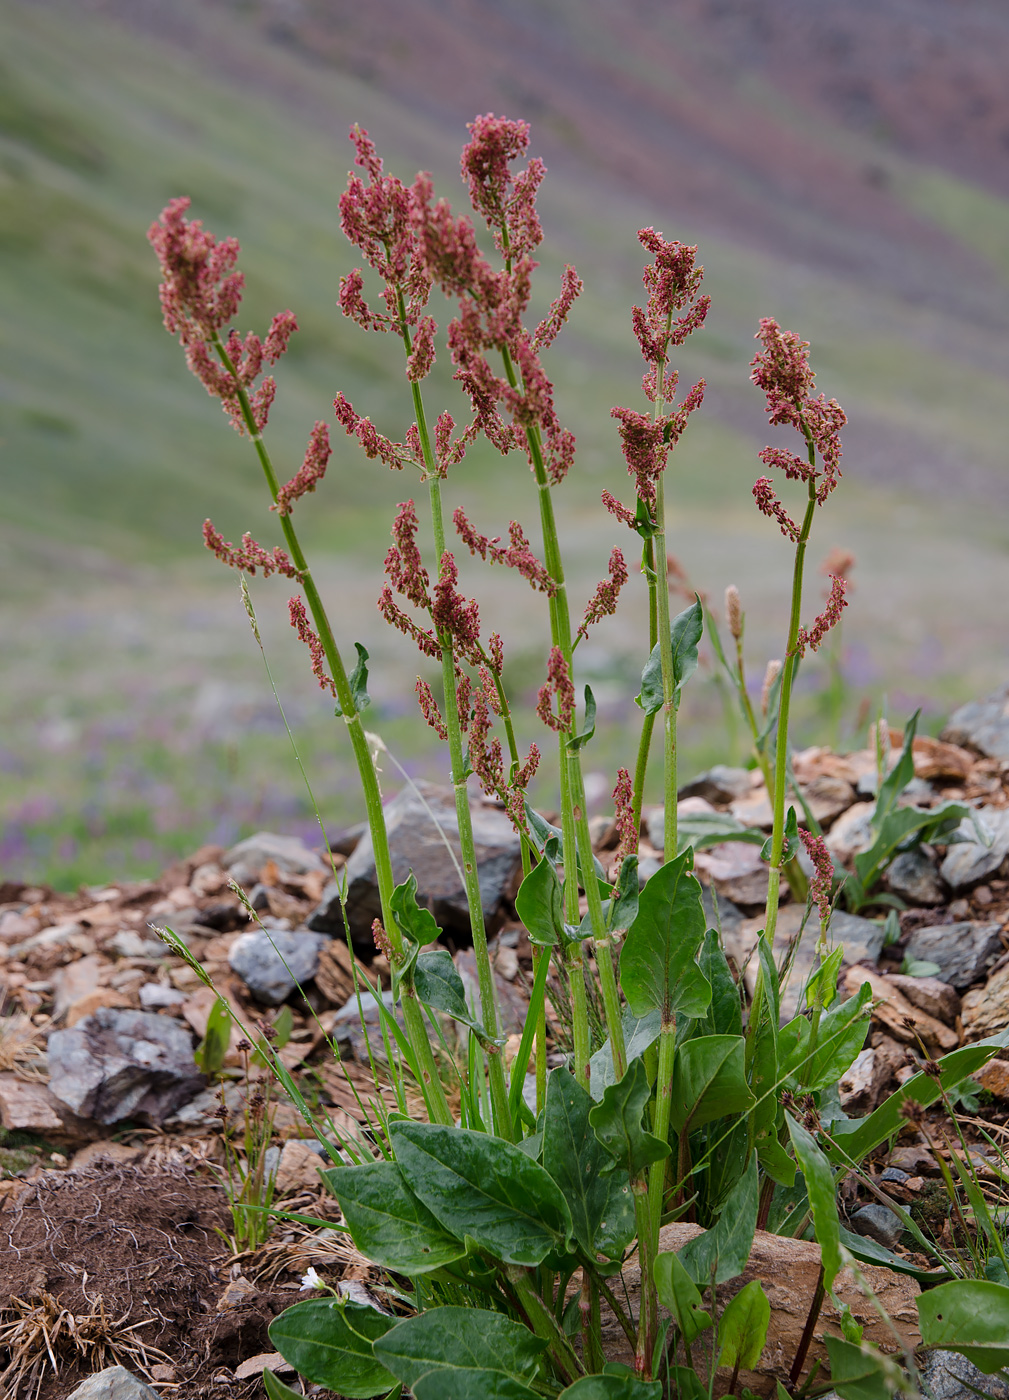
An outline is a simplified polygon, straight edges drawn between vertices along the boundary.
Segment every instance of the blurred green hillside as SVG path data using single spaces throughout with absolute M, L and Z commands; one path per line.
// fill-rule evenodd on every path
M 337 202 L 351 154 L 345 131 L 360 120 L 399 175 L 428 167 L 454 202 L 463 199 L 457 164 L 467 114 L 503 106 L 493 82 L 457 115 L 357 64 L 270 31 L 259 5 L 21 3 L 6 0 L 0 10 L 0 619 L 4 663 L 0 684 L 0 873 L 70 883 L 156 868 L 169 853 L 271 824 L 310 831 L 311 821 L 234 584 L 203 552 L 199 529 L 208 514 L 231 540 L 247 529 L 271 544 L 278 535 L 251 452 L 185 369 L 182 353 L 162 329 L 146 228 L 169 197 L 183 192 L 214 232 L 239 236 L 248 287 L 240 325 L 263 330 L 274 311 L 291 306 L 302 328 L 282 366 L 269 435 L 278 462 L 295 470 L 311 427 L 340 389 L 394 437 L 407 427 L 407 394 L 396 345 L 343 322 L 336 305 L 340 277 L 355 261 L 339 229 Z M 751 76 L 732 99 L 784 139 L 797 134 L 824 162 L 886 170 L 886 217 L 867 204 L 846 268 L 811 171 L 803 257 L 766 232 L 781 203 L 773 186 L 750 181 L 755 235 L 713 196 L 711 218 L 697 193 L 678 211 L 675 183 L 630 184 L 590 158 L 590 134 L 548 112 L 541 127 L 552 167 L 541 201 L 546 233 L 536 306 L 547 306 L 565 261 L 575 261 L 587 287 L 551 360 L 562 414 L 579 435 L 579 467 L 560 497 L 575 589 L 588 595 L 616 538 L 597 501 L 601 487 L 629 494 L 608 408 L 639 400 L 640 365 L 628 322 L 643 263 L 634 230 L 647 223 L 700 244 L 714 310 L 680 364 L 684 380 L 706 376 L 710 395 L 675 457 L 672 545 L 694 584 L 714 600 L 734 581 L 748 606 L 754 677 L 781 646 L 788 550 L 748 496 L 766 429 L 747 366 L 758 316 L 772 314 L 811 340 L 821 387 L 848 410 L 844 485 L 817 528 L 816 560 L 838 543 L 856 551 L 858 589 L 845 624 L 852 709 L 888 694 L 893 715 L 923 700 L 937 723 L 944 708 L 1006 678 L 1009 470 L 1005 453 L 1009 343 L 1009 203 L 992 193 L 795 106 Z M 298 521 L 329 580 L 347 639 L 367 639 L 374 656 L 375 721 L 415 772 L 440 772 L 412 721 L 414 660 L 373 613 L 391 510 L 418 486 L 365 460 L 340 440 L 325 483 Z M 328 822 L 356 819 L 355 792 L 327 712 L 283 621 L 285 594 L 266 585 L 255 592 L 280 687 L 313 763 Z M 536 513 L 522 467 L 478 449 L 455 477 L 453 491 L 490 533 Z M 584 662 L 620 730 L 642 657 L 631 590 L 626 616 L 600 635 Z M 488 605 L 510 625 L 516 680 L 534 688 L 541 625 L 527 596 L 495 576 Z M 725 754 L 717 687 L 702 676 L 686 712 L 689 767 Z M 561 4 L 551 42 L 587 63 L 577 10 Z M 456 403 L 444 352 L 428 391 L 433 410 Z M 807 739 L 835 737 L 825 731 L 813 666 L 806 703 Z M 619 732 L 593 755 L 603 779 L 623 753 Z M 529 115 L 539 149 L 534 77 L 508 114 Z M 654 85 L 629 37 L 623 68 Z M 929 294 L 883 274 L 903 261 Z M 718 93 L 691 108 L 701 125 L 714 119 Z

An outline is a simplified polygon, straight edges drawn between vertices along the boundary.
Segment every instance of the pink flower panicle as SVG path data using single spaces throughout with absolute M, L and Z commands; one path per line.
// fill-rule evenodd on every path
M 301 468 L 293 478 L 279 489 L 276 504 L 270 508 L 282 515 L 289 515 L 295 502 L 305 494 L 313 492 L 325 473 L 331 454 L 328 428 L 325 422 L 317 421 L 314 426 Z
M 567 265 L 562 278 L 561 293 L 552 303 L 547 315 L 541 322 L 534 333 L 532 345 L 537 352 L 547 348 L 552 344 L 566 321 L 575 300 L 583 289 L 583 283 L 573 266 Z
M 511 775 L 505 797 L 506 809 L 515 829 L 521 834 L 527 830 L 527 823 L 524 805 L 524 794 L 539 767 L 541 755 L 538 745 L 534 742 L 530 746 L 525 763 L 516 769 Z
M 480 644 L 480 626 L 478 605 L 475 600 L 467 600 L 457 590 L 458 570 L 454 557 L 450 551 L 445 551 L 441 559 L 438 581 L 435 586 L 431 614 L 436 629 L 450 634 L 459 653 L 474 665 L 479 665 L 483 659 Z
M 338 392 L 333 404 L 336 417 L 349 436 L 356 435 L 369 459 L 380 458 L 390 469 L 401 470 L 405 464 L 423 466 L 412 443 L 395 443 L 379 433 L 370 420 L 357 414 L 353 407 L 342 393 Z
M 841 576 L 832 576 L 831 590 L 823 613 L 816 618 L 810 629 L 800 628 L 797 639 L 796 651 L 799 657 L 803 656 L 807 647 L 813 651 L 817 650 L 832 627 L 839 622 L 843 609 L 848 605 L 845 596 L 847 581 Z
M 817 906 L 822 924 L 829 918 L 831 910 L 831 900 L 834 869 L 832 858 L 822 838 L 812 834 L 804 828 L 799 828 L 799 836 L 814 867 L 814 873 L 810 888 L 810 893 L 813 901 Z
M 642 280 L 648 293 L 645 309 L 635 307 L 632 313 L 632 324 L 644 358 L 652 364 L 665 361 L 670 346 L 680 346 L 689 334 L 703 324 L 710 304 L 709 296 L 697 297 L 704 271 L 696 262 L 696 248 L 675 241 L 670 242 L 651 227 L 638 231 L 639 243 L 654 255 L 655 261 L 645 267 Z M 685 315 L 675 319 L 675 313 L 686 307 Z
M 798 542 L 800 535 L 799 526 L 790 517 L 773 490 L 771 479 L 762 476 L 755 483 L 752 492 L 758 507 L 769 518 L 776 519 L 783 535 L 794 542 Z
M 504 666 L 503 651 L 503 641 L 498 633 L 494 632 L 490 636 L 488 643 L 488 654 L 490 667 L 496 676 L 501 677 Z
M 393 544 L 388 551 L 385 562 L 386 573 L 396 591 L 405 596 L 416 606 L 425 609 L 430 609 L 429 576 L 423 565 L 420 551 L 416 543 L 416 535 L 419 525 L 414 502 L 410 501 L 399 503 L 398 513 L 392 525 Z
M 692 387 L 679 407 L 664 415 L 655 418 L 635 410 L 616 406 L 611 411 L 611 416 L 619 421 L 622 446 L 629 474 L 635 479 L 637 496 L 649 507 L 654 505 L 656 494 L 656 479 L 665 468 L 669 452 L 677 443 L 685 430 L 690 415 L 702 404 L 706 385 L 703 379 Z M 613 514 L 612 506 L 604 502 Z
M 547 682 L 539 690 L 536 711 L 543 723 L 557 732 L 565 732 L 570 728 L 575 711 L 575 693 L 568 666 L 561 649 L 555 645 L 550 652 L 547 670 Z M 553 707 L 556 699 L 556 713 Z
M 406 371 L 408 380 L 413 383 L 419 382 L 429 375 L 435 362 L 435 341 L 436 323 L 432 317 L 426 315 L 417 323 L 414 333 L 411 352 L 408 357 Z
M 621 550 L 613 547 L 608 566 L 609 577 L 598 584 L 594 594 L 587 605 L 578 632 L 578 638 L 587 635 L 588 627 L 604 617 L 615 613 L 620 592 L 628 578 L 628 571 Z
M 241 434 L 249 430 L 240 403 L 242 390 L 248 395 L 256 434 L 265 428 L 277 387 L 271 376 L 254 388 L 264 364 L 273 364 L 284 354 L 298 323 L 290 310 L 275 314 L 265 341 L 251 331 L 244 340 L 232 329 L 223 348 L 229 363 L 220 360 L 221 332 L 237 313 L 244 284 L 243 274 L 234 270 L 240 248 L 233 237 L 220 242 L 198 222 L 186 219 L 189 198 L 172 199 L 147 233 L 164 275 L 159 290 L 165 326 L 186 349 L 187 364 L 212 396 L 220 399 L 234 426 Z
M 436 638 L 431 632 L 421 628 L 396 604 L 391 587 L 386 583 L 381 591 L 378 602 L 379 610 L 389 623 L 415 642 L 422 654 L 434 660 L 441 660 L 441 649 Z
M 503 755 L 500 740 L 495 738 L 488 741 L 492 720 L 489 707 L 482 691 L 478 690 L 473 697 L 473 710 L 468 733 L 470 766 L 478 778 L 485 792 L 489 794 L 501 794 L 504 789 Z
M 418 678 L 415 688 L 421 710 L 427 723 L 438 735 L 444 741 L 448 740 L 448 732 L 430 686 L 426 681 Z
M 470 550 L 471 554 L 478 555 L 484 560 L 516 569 L 537 590 L 552 596 L 556 591 L 556 584 L 542 563 L 535 557 L 519 523 L 513 520 L 509 525 L 510 546 L 502 548 L 499 544 L 500 536 L 491 539 L 479 533 L 468 519 L 463 509 L 458 506 L 453 515 L 453 522 L 459 535 Z
M 255 541 L 249 533 L 243 535 L 240 547 L 226 541 L 207 518 L 204 523 L 203 534 L 206 546 L 224 563 L 253 575 L 260 569 L 265 579 L 275 572 L 292 579 L 298 579 L 301 575 L 284 550 L 276 546 L 271 552 Z
M 601 501 L 607 511 L 612 515 L 633 530 L 636 524 L 636 518 L 635 513 L 627 508 L 608 491 L 604 490 L 601 494 Z
M 332 695 L 336 696 L 336 685 L 325 669 L 325 656 L 322 642 L 310 624 L 303 601 L 300 597 L 291 597 L 288 604 L 291 624 L 297 632 L 300 639 L 308 648 L 310 653 L 312 669 L 322 689 L 328 689 Z
M 485 113 L 467 125 L 473 139 L 463 148 L 461 159 L 461 176 L 468 183 L 471 205 L 493 231 L 498 249 L 516 258 L 527 254 L 542 241 L 542 230 L 535 207 L 536 192 L 545 174 L 545 167 L 539 158 L 532 159 L 526 169 L 513 180 L 510 164 L 524 155 L 529 145 L 529 127 L 527 123 Z
M 615 824 L 620 838 L 615 859 L 615 877 L 624 860 L 628 855 L 636 853 L 638 848 L 638 828 L 634 818 L 634 793 L 632 780 L 627 769 L 621 768 L 618 772 L 618 778 L 612 795 L 615 806 Z

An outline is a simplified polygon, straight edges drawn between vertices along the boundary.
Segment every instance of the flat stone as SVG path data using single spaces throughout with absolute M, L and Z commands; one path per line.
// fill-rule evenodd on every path
M 998 870 L 1009 853 L 1009 809 L 982 807 L 976 812 L 992 836 L 992 846 L 986 847 L 979 842 L 973 822 L 968 819 L 961 823 L 956 833 L 963 839 L 950 846 L 940 868 L 941 877 L 955 892 L 977 884 Z
M 1009 758 L 1009 687 L 1005 687 L 981 702 L 969 702 L 955 711 L 940 736 L 942 740 L 952 744 L 973 749 L 985 756 L 1000 759 Z
M 944 903 L 945 895 L 935 863 L 919 848 L 899 853 L 887 870 L 887 883 L 891 892 L 913 904 L 925 906 L 935 906 Z
M 891 973 L 888 979 L 906 998 L 914 1006 L 953 1027 L 961 1009 L 961 1000 L 952 986 L 934 977 L 917 977 Z
M 918 1035 L 930 1050 L 950 1051 L 958 1046 L 959 1038 L 955 1030 L 910 1003 L 893 983 L 893 979 L 863 967 L 852 967 L 846 974 L 844 986 L 848 996 L 855 995 L 863 983 L 868 982 L 872 991 L 874 1020 L 886 1028 L 891 1036 L 904 1044 L 916 1045 Z
M 13 1131 L 17 1130 L 44 1134 L 49 1131 L 62 1129 L 62 1121 L 52 1105 L 45 1084 L 22 1080 L 13 1074 L 0 1074 L 0 1121 L 5 1129 Z
M 873 1202 L 864 1206 L 851 1217 L 852 1230 L 860 1235 L 874 1240 L 892 1250 L 899 1241 L 904 1229 L 902 1222 L 893 1212 L 880 1203 Z
M 123 1367 L 119 1365 L 107 1368 L 88 1377 L 67 1396 L 67 1400 L 159 1400 L 158 1393 Z
M 738 904 L 759 904 L 766 901 L 768 878 L 768 867 L 761 859 L 759 847 L 748 842 L 724 842 L 697 852 L 694 863 L 697 873 L 707 876 L 717 893 Z
M 69 944 L 71 940 L 85 932 L 83 925 L 77 922 L 68 922 L 63 924 L 47 927 L 20 943 L 4 948 L 0 947 L 0 957 L 8 957 L 12 959 L 20 959 L 28 952 L 41 948 L 54 948 Z
M 285 1143 L 280 1154 L 276 1172 L 275 1191 L 279 1195 L 307 1189 L 315 1189 L 320 1186 L 319 1167 L 327 1165 L 321 1161 L 317 1151 L 318 1144 L 299 1139 L 292 1139 Z
M 151 982 L 142 985 L 139 989 L 139 999 L 144 1010 L 150 1010 L 179 1006 L 186 1001 L 186 993 L 180 991 L 173 987 L 161 983 Z
M 265 832 L 260 832 L 234 845 L 221 859 L 222 866 L 234 875 L 234 868 L 239 865 L 257 873 L 271 860 L 280 871 L 295 874 L 307 874 L 311 872 L 324 872 L 326 868 L 320 857 L 306 846 L 300 838 Z
M 882 949 L 884 936 L 882 924 L 838 911 L 832 917 L 829 936 L 830 947 L 844 944 L 844 963 L 849 965 L 866 961 L 875 963 Z M 807 922 L 793 960 L 791 974 L 781 993 L 781 1012 L 783 1023 L 795 1015 L 800 994 L 814 966 L 820 926 L 814 914 Z M 747 985 L 752 993 L 756 978 L 756 959 L 751 956 L 760 930 L 765 926 L 762 914 L 742 921 L 736 929 L 723 929 L 723 942 L 727 953 L 731 953 L 740 967 L 749 959 L 745 974 Z M 790 943 L 798 933 L 806 909 L 802 905 L 790 904 L 779 908 L 775 939 L 775 957 L 779 968 L 783 963 Z
M 856 854 L 869 849 L 874 839 L 870 824 L 875 808 L 875 802 L 861 802 L 853 805 L 835 821 L 825 839 L 829 851 L 841 862 L 846 862 Z
M 51 1092 L 75 1113 L 106 1125 L 130 1117 L 144 1117 L 159 1126 L 173 1110 L 199 1092 L 206 1082 L 195 1066 L 191 1033 L 174 1019 L 143 1011 L 101 1009 L 69 1029 L 56 1031 L 49 1036 L 48 1053 Z
M 823 825 L 831 822 L 855 803 L 856 795 L 852 784 L 839 777 L 822 774 L 801 785 L 801 791 L 816 821 Z M 797 814 L 801 819 L 803 814 L 800 810 Z
M 766 788 L 762 786 L 746 797 L 733 801 L 730 806 L 731 815 L 744 826 L 762 829 L 770 829 L 773 824 L 773 813 Z
M 231 967 L 244 981 L 257 1000 L 268 1005 L 279 1005 L 299 986 L 313 979 L 318 966 L 320 949 L 328 942 L 327 936 L 318 933 L 260 929 L 239 936 L 232 945 L 228 959 Z
M 129 928 L 118 931 L 108 945 L 109 950 L 119 957 L 155 960 L 170 956 L 170 948 L 159 938 L 144 938 L 136 931 Z
M 907 942 L 906 953 L 911 960 L 932 962 L 940 968 L 937 978 L 962 992 L 983 977 L 1003 951 L 1000 924 L 965 921 L 952 924 L 926 927 L 913 932 Z
M 711 803 L 725 805 L 735 800 L 746 797 L 753 788 L 753 773 L 749 770 L 719 764 L 702 773 L 679 789 L 677 798 L 702 797 Z
M 991 1396 L 996 1400 L 1009 1400 L 1009 1384 L 997 1374 L 984 1374 L 969 1360 L 958 1353 L 943 1350 L 925 1351 L 919 1365 L 922 1380 L 933 1400 L 977 1400 L 978 1393 Z
M 98 988 L 102 973 L 109 967 L 106 960 L 95 953 L 76 960 L 57 970 L 53 976 L 54 1000 L 52 1015 L 54 1020 L 63 1017 L 69 1008 Z
M 451 789 L 420 781 L 414 788 L 403 788 L 385 807 L 395 884 L 404 882 L 412 871 L 418 885 L 418 903 L 429 908 L 442 929 L 469 934 L 468 908 L 460 872 L 461 860 L 454 795 Z M 520 859 L 520 841 L 506 814 L 496 806 L 475 802 L 470 805 L 484 918 L 491 934 L 499 926 L 501 901 L 511 884 Z M 372 920 L 382 917 L 370 833 L 364 835 L 349 858 L 345 870 L 348 894 L 347 907 L 351 935 L 361 946 L 372 946 Z M 320 904 L 308 920 L 309 928 L 320 932 L 341 933 L 343 926 L 337 883 L 329 881 Z
M 1003 1102 L 1009 1100 L 1009 1062 L 996 1058 L 989 1061 L 979 1069 L 974 1072 L 971 1077 L 995 1098 Z
M 871 1089 L 874 1075 L 876 1054 L 874 1049 L 868 1048 L 862 1050 L 842 1077 L 838 1085 L 840 1105 L 846 1110 L 855 1106 L 862 1107 Z
M 102 1008 L 127 1008 L 131 1006 L 131 1000 L 125 993 L 110 986 L 96 988 L 79 999 L 67 1008 L 64 1023 L 68 1028 Z
M 1009 964 L 993 972 L 985 985 L 968 991 L 963 998 L 962 1019 L 965 1036 L 970 1040 L 981 1039 L 993 1034 L 1009 1025 Z
M 286 1374 L 294 1372 L 295 1368 L 283 1358 L 281 1354 L 276 1352 L 258 1354 L 240 1363 L 234 1374 L 236 1380 L 244 1380 L 263 1373 L 268 1370 L 274 1373 Z

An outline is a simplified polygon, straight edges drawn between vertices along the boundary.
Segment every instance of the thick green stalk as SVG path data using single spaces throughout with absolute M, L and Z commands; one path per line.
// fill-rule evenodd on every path
M 655 550 L 659 567 L 663 576 L 659 580 L 656 594 L 658 606 L 657 615 L 663 690 L 664 780 L 664 859 L 667 863 L 677 855 L 677 699 L 672 644 L 668 583 L 665 577 L 666 553 L 664 514 L 664 472 L 656 479 L 656 505 L 657 531 L 655 537 Z
M 566 1380 L 572 1382 L 584 1373 L 584 1368 L 567 1337 L 558 1325 L 552 1313 L 536 1289 L 528 1270 L 517 1265 L 505 1265 L 505 1271 L 533 1332 L 546 1342 L 556 1365 Z
M 676 1031 L 675 1018 L 671 1017 L 668 1021 L 663 1020 L 660 1030 L 658 1058 L 658 1070 L 656 1078 L 656 1096 L 652 1129 L 653 1134 L 663 1142 L 668 1140 L 671 1114 L 672 1080 L 676 1046 Z M 653 1249 L 657 1250 L 667 1159 L 663 1159 L 652 1164 L 650 1169 L 648 1202 L 649 1220 Z
M 324 606 L 289 514 L 279 517 L 292 562 L 299 572 L 301 584 L 333 679 L 359 773 L 373 846 L 383 923 L 393 951 L 393 960 L 402 963 L 404 956 L 403 940 L 390 905 L 394 886 L 391 858 L 380 790 L 371 748 L 355 703 L 347 672 Z M 421 1087 L 430 1120 L 446 1124 L 453 1122 L 424 1025 L 423 1014 L 409 976 L 402 982 L 402 1005 L 407 1034 L 421 1073 Z M 241 385 L 234 367 L 219 336 L 215 333 L 213 347 L 236 385 L 242 417 L 255 448 L 274 503 L 278 498 L 279 482 L 271 458 L 258 429 L 247 392 Z
M 640 830 L 643 799 L 650 748 L 656 714 L 652 712 L 643 717 L 634 777 L 633 796 L 633 825 L 636 832 Z M 645 575 L 648 591 L 649 637 L 649 656 L 653 651 L 658 639 L 658 625 L 657 578 L 655 570 L 655 552 L 652 538 L 644 542 L 642 554 L 642 571 Z
M 651 1365 L 657 1328 L 657 1295 L 654 1278 L 654 1263 L 657 1250 L 652 1237 L 649 1209 L 647 1175 L 643 1172 L 630 1181 L 635 1207 L 641 1287 L 635 1360 L 635 1372 L 641 1380 L 651 1379 Z

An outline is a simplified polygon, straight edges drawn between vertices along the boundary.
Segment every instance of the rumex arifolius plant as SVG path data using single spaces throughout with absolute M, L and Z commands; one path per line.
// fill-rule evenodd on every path
M 703 380 L 679 398 L 674 352 L 703 325 L 709 306 L 694 248 L 643 229 L 645 302 L 631 317 L 644 360 L 644 408 L 613 408 L 634 500 L 604 492 L 604 508 L 638 536 L 647 593 L 637 752 L 614 776 L 618 849 L 607 871 L 592 851 L 581 762 L 598 720 L 592 689 L 576 686 L 577 648 L 592 626 L 617 610 L 630 571 L 621 548 L 613 546 L 589 599 L 570 598 L 554 502 L 577 463 L 575 434 L 559 415 L 547 362 L 582 287 L 570 266 L 544 319 L 528 324 L 535 253 L 543 237 L 535 200 L 546 169 L 529 151 L 527 124 L 485 114 L 472 122 L 460 165 L 471 211 L 457 213 L 423 172 L 409 185 L 387 171 L 366 131 L 351 131 L 356 163 L 340 202 L 341 227 L 364 265 L 342 276 L 339 309 L 365 332 L 398 340 L 414 421 L 397 442 L 334 388 L 333 418 L 370 460 L 408 481 L 395 513 L 376 610 L 441 671 L 439 687 L 417 678 L 418 716 L 448 748 L 480 995 L 473 1007 L 412 877 L 395 887 L 371 736 L 364 731 L 367 650 L 350 671 L 296 533 L 295 518 L 324 475 L 334 449 L 327 420 L 313 425 L 303 461 L 285 485 L 264 440 L 276 386 L 262 373 L 282 355 L 297 325 L 290 311 L 276 317 L 266 339 L 234 330 L 242 288 L 234 240 L 218 241 L 173 200 L 149 235 L 162 265 L 164 318 L 197 375 L 255 447 L 286 548 L 229 542 L 207 521 L 205 543 L 229 566 L 293 580 L 289 617 L 349 734 L 374 844 L 381 908 L 373 936 L 389 959 L 403 1021 L 389 1073 L 414 1077 L 424 1096 L 424 1122 L 397 1111 L 373 1124 L 371 1146 L 324 1173 L 357 1248 L 387 1274 L 412 1315 L 402 1319 L 332 1296 L 299 1303 L 272 1324 L 272 1341 L 306 1379 L 348 1396 L 485 1397 L 631 1400 L 706 1392 L 720 1363 L 737 1379 L 758 1364 L 770 1313 L 758 1282 L 726 1305 L 717 1290 L 745 1269 L 758 1221 L 768 1223 L 776 1191 L 792 1193 L 773 1219 L 803 1229 L 811 1217 L 823 1250 L 827 1293 L 843 1261 L 833 1177 L 887 1139 L 893 1110 L 838 1128 L 828 1096 L 865 1042 L 869 988 L 838 1002 L 838 956 L 827 949 L 833 873 L 825 847 L 785 812 L 789 702 L 800 655 L 818 646 L 845 602 L 838 582 L 824 614 L 804 630 L 800 621 L 803 557 L 814 513 L 838 483 L 840 408 L 814 395 L 806 344 L 764 321 L 752 377 L 767 396 L 771 422 L 793 425 L 805 440 L 805 459 L 769 446 L 761 460 L 806 486 L 806 512 L 797 524 L 762 477 L 753 495 L 796 548 L 785 660 L 766 701 L 776 735 L 764 758 L 774 808 L 766 930 L 758 945 L 758 989 L 744 1030 L 745 999 L 703 905 L 685 828 L 677 829 L 677 705 L 696 664 L 704 614 L 700 600 L 670 617 L 666 530 L 668 461 L 703 398 Z M 509 1074 L 484 918 L 468 791 L 471 777 L 507 812 L 521 840 L 523 879 L 516 901 L 535 959 L 527 1018 Z M 460 584 L 461 552 L 518 574 L 545 608 L 551 634 L 534 705 L 517 708 L 506 679 L 507 638 L 485 629 L 479 603 Z M 811 896 L 821 920 L 820 958 L 796 1018 L 779 1028 L 779 975 L 771 953 L 780 873 L 803 840 L 815 867 Z M 451 499 L 453 472 L 479 438 L 501 455 L 532 508 L 498 537 Z M 637 858 L 644 779 L 655 716 L 662 714 L 666 844 L 661 868 L 640 887 Z M 558 746 L 560 826 L 548 824 L 526 798 L 546 742 Z M 545 1003 L 550 975 L 570 1008 L 570 1055 L 548 1072 Z M 460 403 L 433 416 L 425 394 L 437 354 L 449 360 Z M 461 1025 L 466 1053 L 434 1057 L 427 1028 L 446 1015 Z M 701 1231 L 676 1253 L 663 1245 L 662 1226 L 671 1219 L 693 1219 Z M 958 1082 L 993 1051 L 973 1047 L 939 1075 Z M 604 1351 L 604 1317 L 624 1339 L 619 1357 Z M 451 308 L 443 331 L 429 309 L 435 287 Z M 636 1252 L 641 1283 L 629 1292 L 619 1276 Z M 602 1031 L 589 1014 L 588 986 L 598 987 Z M 926 1103 L 934 1078 L 901 1091 Z M 446 1057 L 459 1108 L 453 1115 L 446 1095 Z M 810 1336 L 823 1297 L 810 1297 Z M 293 1394 L 270 1374 L 269 1395 Z

